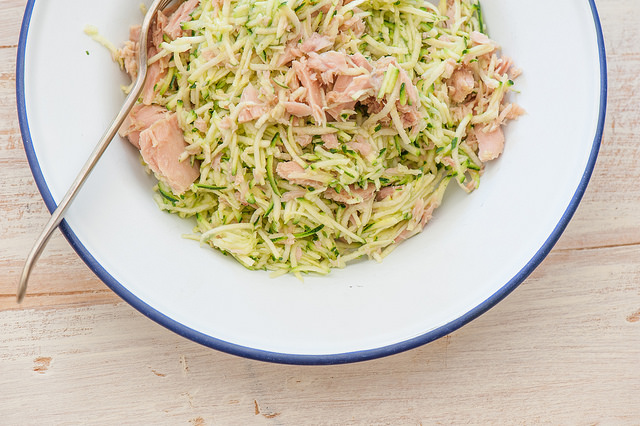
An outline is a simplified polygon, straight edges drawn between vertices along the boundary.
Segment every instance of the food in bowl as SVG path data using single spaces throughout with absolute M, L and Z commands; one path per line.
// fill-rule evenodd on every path
M 478 1 L 467 0 L 441 1 L 437 7 L 423 0 L 367 1 L 292 0 L 288 2 L 239 0 L 187 1 L 168 13 L 159 12 L 152 30 L 147 81 L 141 98 L 119 132 L 140 150 L 142 161 L 158 179 L 155 198 L 160 208 L 185 218 L 195 218 L 195 239 L 234 257 L 248 269 L 265 269 L 277 274 L 326 273 L 364 256 L 380 261 L 399 244 L 423 230 L 451 182 L 469 193 L 478 187 L 485 164 L 501 155 L 504 145 L 503 125 L 524 111 L 506 98 L 519 72 L 487 35 Z M 124 46 L 114 54 L 133 79 L 137 75 L 138 26 Z

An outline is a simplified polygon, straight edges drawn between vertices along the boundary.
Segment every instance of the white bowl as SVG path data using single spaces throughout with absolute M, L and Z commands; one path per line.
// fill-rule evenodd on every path
M 80 256 L 109 287 L 145 315 L 181 335 L 212 348 L 255 359 L 286 363 L 319 364 L 351 362 L 379 357 L 410 349 L 448 334 L 495 305 L 527 277 L 552 248 L 572 216 L 584 192 L 594 165 L 602 134 L 606 100 L 606 62 L 601 29 L 593 0 L 540 0 L 536 1 L 482 0 L 490 34 L 525 72 L 518 80 L 516 100 L 528 113 L 507 127 L 507 145 L 503 157 L 489 165 L 478 190 L 469 196 L 451 186 L 445 201 L 423 233 L 400 245 L 381 265 L 371 261 L 358 262 L 325 277 L 307 276 L 303 284 L 290 275 L 272 280 L 266 272 L 251 272 L 219 253 L 180 236 L 191 231 L 192 223 L 160 211 L 152 199 L 153 179 L 144 173 L 134 149 L 126 142 L 115 139 L 69 211 L 61 229 Z M 127 82 L 106 51 L 82 33 L 85 24 L 95 24 L 108 39 L 118 42 L 127 39 L 129 26 L 142 20 L 137 1 L 29 0 L 24 18 L 18 53 L 17 92 L 21 130 L 33 174 L 48 208 L 53 210 L 124 100 L 119 86 Z

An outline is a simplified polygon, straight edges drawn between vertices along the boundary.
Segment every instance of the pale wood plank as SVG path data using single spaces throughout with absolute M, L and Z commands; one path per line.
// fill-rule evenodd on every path
M 0 6 L 2 10 L 2 14 L 0 14 L 0 48 L 12 47 L 17 45 L 19 32 L 26 0 L 0 0 Z
M 279 424 L 379 424 L 490 423 L 523 423 L 584 424 L 633 423 L 640 418 L 640 405 L 636 404 L 640 388 L 640 322 L 628 318 L 640 309 L 639 279 L 640 275 L 640 247 L 554 252 L 525 285 L 484 316 L 450 336 L 419 349 L 385 359 L 353 365 L 314 368 L 274 365 L 246 360 L 212 351 L 169 333 L 124 304 L 23 312 L 0 312 L 0 329 L 6 330 L 0 348 L 0 366 L 3 383 L 14 392 L 13 397 L 0 402 L 5 421 L 39 420 L 114 423 L 125 418 L 148 424 L 185 424 L 200 418 L 207 424 L 239 424 L 267 422 Z
M 638 45 L 640 38 L 640 29 L 637 24 L 637 17 L 640 12 L 640 3 L 636 1 L 620 0 L 597 1 L 604 32 L 608 63 L 609 81 L 608 109 L 605 135 L 592 180 L 578 211 L 558 246 L 564 248 L 594 247 L 621 244 L 640 244 L 640 222 L 636 213 L 640 204 L 640 187 L 637 183 L 640 178 L 640 171 L 637 160 L 640 156 L 640 147 L 636 130 L 640 124 L 640 118 L 637 97 L 640 93 L 640 81 L 635 72 L 640 66 L 640 49 Z

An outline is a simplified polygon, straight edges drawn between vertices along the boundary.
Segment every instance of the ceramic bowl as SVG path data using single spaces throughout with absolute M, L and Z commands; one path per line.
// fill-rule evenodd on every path
M 381 263 L 362 261 L 325 276 L 307 276 L 302 283 L 292 276 L 271 279 L 266 272 L 248 271 L 231 259 L 181 236 L 191 232 L 192 223 L 160 211 L 152 199 L 153 179 L 141 168 L 136 151 L 124 140 L 114 140 L 69 211 L 61 229 L 78 254 L 107 286 L 145 315 L 178 334 L 218 350 L 260 360 L 300 364 L 326 364 L 352 362 L 389 355 L 425 344 L 453 331 L 488 310 L 518 286 L 547 255 L 577 208 L 594 166 L 602 133 L 606 99 L 606 70 L 604 46 L 595 4 L 592 0 L 539 0 L 535 1 L 487 0 L 481 1 L 490 34 L 525 72 L 517 81 L 515 99 L 528 113 L 506 128 L 507 145 L 502 158 L 488 165 L 479 189 L 470 195 L 451 185 L 443 204 L 423 233 L 403 243 Z M 125 99 L 119 87 L 128 82 L 105 50 L 82 32 L 86 24 L 96 25 L 106 38 L 118 42 L 126 40 L 129 26 L 141 22 L 142 15 L 135 0 L 30 0 L 27 5 L 19 45 L 17 88 L 19 116 L 25 148 L 37 184 L 50 211 L 55 207 Z

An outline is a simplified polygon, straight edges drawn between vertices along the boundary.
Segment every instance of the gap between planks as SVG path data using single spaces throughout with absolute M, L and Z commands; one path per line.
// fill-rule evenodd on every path
M 640 248 L 640 242 L 633 242 L 631 243 L 626 243 L 603 245 L 591 246 L 581 247 L 559 248 L 554 248 L 550 254 L 554 252 L 560 252 L 565 253 L 585 251 L 602 250 L 608 250 L 622 248 L 630 248 L 636 247 Z
M 94 275 L 91 285 L 96 287 L 80 290 L 58 291 L 42 291 L 28 294 L 23 304 L 18 305 L 15 300 L 15 293 L 0 293 L 0 311 L 35 310 L 43 311 L 64 308 L 70 308 L 124 303 L 117 294 L 108 288 Z M 635 249 L 640 248 L 640 243 L 630 243 L 599 246 L 559 249 L 553 249 L 545 259 L 546 264 L 561 261 L 554 259 L 554 255 L 562 255 L 562 258 L 572 254 L 601 257 L 603 252 L 608 252 L 610 257 L 613 250 Z M 527 282 L 530 278 L 523 282 L 523 286 Z M 543 269 L 539 267 L 536 271 Z

